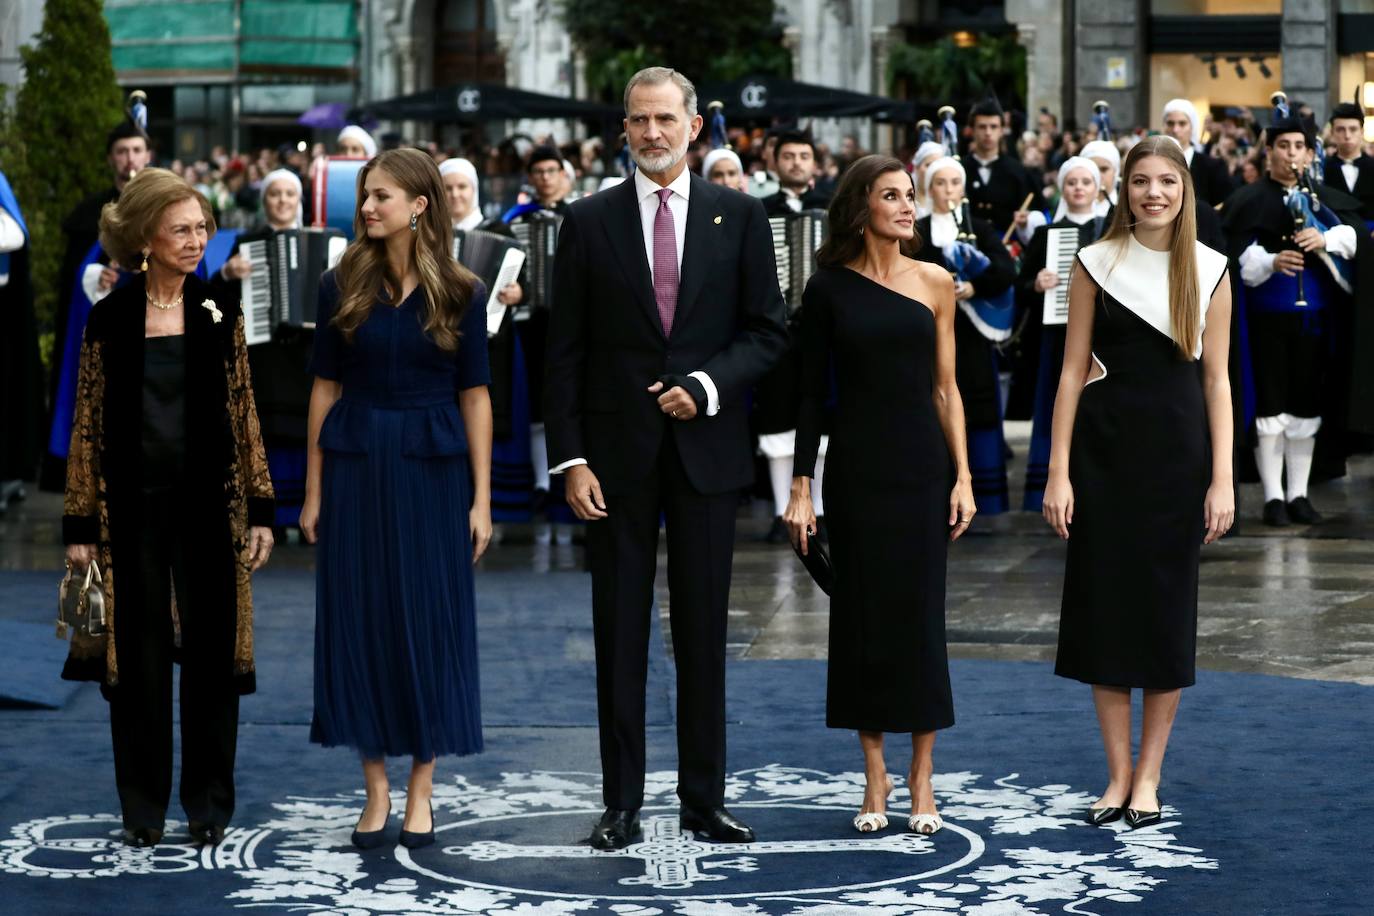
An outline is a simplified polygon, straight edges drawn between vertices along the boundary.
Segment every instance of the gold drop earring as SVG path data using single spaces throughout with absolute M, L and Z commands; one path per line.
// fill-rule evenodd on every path
M 140 270 L 145 273 L 148 271 L 149 267 L 147 256 L 147 252 L 144 252 Z

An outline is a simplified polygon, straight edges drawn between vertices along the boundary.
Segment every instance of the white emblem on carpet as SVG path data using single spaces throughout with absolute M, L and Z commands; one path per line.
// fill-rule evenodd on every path
M 1064 785 L 1026 786 L 1014 774 L 990 783 L 973 773 L 938 774 L 934 786 L 947 828 L 933 838 L 913 835 L 903 830 L 910 797 L 899 787 L 890 800 L 891 828 L 876 834 L 858 836 L 848 822 L 862 800 L 863 775 L 774 766 L 735 773 L 727 783 L 727 805 L 761 834 L 757 844 L 716 844 L 678 827 L 674 772 L 650 773 L 642 816 L 643 836 L 624 850 L 604 854 L 579 844 L 600 812 L 599 775 L 584 773 L 507 773 L 493 786 L 458 779 L 435 787 L 436 845 L 413 853 L 400 847 L 360 855 L 348 842 L 360 805 L 359 797 L 291 798 L 273 805 L 277 815 L 260 825 L 232 827 L 218 848 L 195 849 L 180 824 L 168 823 L 168 841 L 150 852 L 120 846 L 117 815 L 81 815 L 40 819 L 17 825 L 0 845 L 0 870 L 40 878 L 99 879 L 106 893 L 116 893 L 120 875 L 169 875 L 197 871 L 233 874 L 224 896 L 231 906 L 350 914 L 418 913 L 440 916 L 504 913 L 540 916 L 607 909 L 628 916 L 713 916 L 717 914 L 813 916 L 862 911 L 894 916 L 956 911 L 987 916 L 1093 912 L 1094 902 L 1139 903 L 1168 878 L 1183 880 L 1190 869 L 1216 869 L 1219 863 L 1177 840 L 1180 821 L 1167 805 L 1162 823 L 1139 831 L 1083 825 L 1082 812 L 1096 797 Z

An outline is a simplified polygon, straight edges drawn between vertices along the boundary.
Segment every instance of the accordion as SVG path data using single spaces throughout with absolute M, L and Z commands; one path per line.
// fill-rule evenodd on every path
M 810 209 L 794 213 L 770 217 L 769 222 L 773 240 L 779 285 L 787 304 L 789 317 L 795 316 L 802 306 L 802 296 L 807 283 L 817 268 L 816 252 L 825 240 L 827 225 L 827 212 L 820 209 Z
M 368 160 L 362 158 L 340 157 L 329 157 L 315 162 L 315 173 L 312 188 L 312 224 L 317 227 L 330 227 L 338 230 L 350 241 L 354 233 L 354 218 L 357 205 L 357 176 Z
M 537 210 L 526 214 L 509 226 L 515 237 L 524 247 L 528 258 L 523 303 L 515 310 L 514 321 L 526 320 L 534 309 L 548 309 L 552 307 L 553 270 L 558 231 L 563 218 L 549 211 Z
M 252 272 L 242 281 L 242 303 L 247 344 L 252 345 L 272 340 L 273 331 L 281 325 L 313 329 L 316 318 L 320 277 L 342 256 L 347 243 L 341 232 L 327 228 L 277 231 L 265 230 L 240 236 L 239 252 L 252 265 Z
M 487 289 L 488 335 L 497 334 L 506 309 L 495 297 L 501 289 L 517 280 L 526 259 L 525 247 L 515 239 L 489 231 L 455 229 L 453 237 L 453 257 L 480 279 Z

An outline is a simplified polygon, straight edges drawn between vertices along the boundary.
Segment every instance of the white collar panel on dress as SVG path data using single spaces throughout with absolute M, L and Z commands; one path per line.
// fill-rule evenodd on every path
M 1168 282 L 1169 252 L 1150 249 L 1140 243 L 1133 234 L 1126 239 L 1126 251 L 1119 255 L 1119 242 L 1099 242 L 1081 249 L 1078 255 L 1080 261 L 1098 286 L 1160 333 L 1173 339 L 1170 319 Z M 1196 242 L 1200 304 L 1200 331 L 1206 328 L 1206 314 L 1212 294 L 1227 268 L 1227 257 L 1202 243 Z M 1195 360 L 1202 354 L 1201 334 L 1194 355 Z

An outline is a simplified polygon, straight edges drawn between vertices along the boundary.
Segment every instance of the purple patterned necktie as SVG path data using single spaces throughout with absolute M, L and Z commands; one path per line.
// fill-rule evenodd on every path
M 653 285 L 658 310 L 665 336 L 671 336 L 678 295 L 679 281 L 674 222 L 668 201 L 673 192 L 666 188 L 655 191 L 660 199 L 654 223 L 653 260 Z

